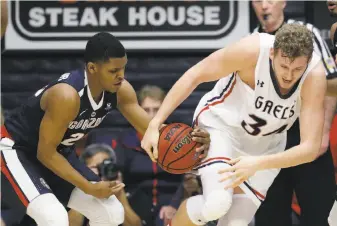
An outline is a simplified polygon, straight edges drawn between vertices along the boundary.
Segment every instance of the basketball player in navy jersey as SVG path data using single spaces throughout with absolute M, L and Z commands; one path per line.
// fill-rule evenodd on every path
M 5 121 L 5 125 L 1 129 L 1 139 L 0 143 L 1 157 L 1 175 L 2 201 L 16 212 L 16 220 L 18 221 L 26 214 L 33 218 L 38 225 L 45 226 L 68 226 L 68 217 L 64 205 L 84 215 L 89 221 L 91 226 L 116 226 L 122 224 L 124 219 L 124 209 L 114 195 L 124 187 L 122 183 L 103 181 L 82 163 L 78 159 L 73 149 L 74 143 L 80 139 L 92 129 L 98 126 L 111 110 L 117 108 L 136 130 L 144 134 L 150 120 L 146 112 L 139 106 L 135 92 L 131 85 L 124 79 L 124 73 L 127 62 L 126 52 L 123 46 L 115 37 L 108 33 L 98 33 L 88 40 L 85 51 L 85 68 L 63 74 L 60 78 L 40 90 L 24 104 L 13 112 Z M 199 151 L 207 149 L 210 141 L 207 133 L 197 130 L 194 139 L 206 143 Z M 13 224 L 13 219 L 3 214 L 3 218 L 7 226 Z

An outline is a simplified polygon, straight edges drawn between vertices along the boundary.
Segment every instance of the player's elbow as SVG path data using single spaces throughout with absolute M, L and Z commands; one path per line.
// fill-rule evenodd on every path
M 51 153 L 45 150 L 49 150 L 52 148 L 42 148 L 38 147 L 37 154 L 37 158 L 42 164 L 46 166 L 50 164 L 48 163 L 53 160 Z
M 317 157 L 321 149 L 321 142 L 319 141 L 313 141 L 311 142 L 307 142 L 305 145 L 305 153 L 303 157 L 303 159 L 305 163 L 309 163 L 315 160 Z

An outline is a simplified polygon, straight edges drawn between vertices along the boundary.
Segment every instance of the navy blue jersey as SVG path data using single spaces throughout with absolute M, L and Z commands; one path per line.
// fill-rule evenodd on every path
M 39 137 L 39 130 L 41 121 L 44 115 L 44 111 L 40 108 L 40 101 L 43 94 L 47 89 L 58 83 L 65 83 L 70 85 L 75 89 L 76 89 L 80 98 L 80 109 L 78 114 L 74 120 L 70 122 L 61 143 L 56 150 L 75 145 L 73 144 L 80 139 L 92 129 L 98 126 L 102 121 L 109 111 L 117 107 L 117 93 L 104 92 L 99 103 L 95 102 L 91 94 L 87 81 L 86 73 L 84 69 L 80 69 L 62 75 L 58 80 L 54 81 L 48 85 L 36 92 L 34 96 L 21 106 L 13 111 L 5 121 L 5 127 L 15 142 L 15 145 L 26 147 L 30 150 L 34 150 L 34 154 L 36 154 Z M 60 102 L 58 107 L 62 108 L 62 102 Z

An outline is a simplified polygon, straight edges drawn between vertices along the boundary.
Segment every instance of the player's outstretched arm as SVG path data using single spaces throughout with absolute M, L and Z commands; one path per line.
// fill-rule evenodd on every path
M 145 132 L 149 124 L 151 119 L 150 118 L 146 111 L 140 106 L 138 102 L 136 93 L 134 89 L 129 82 L 125 81 L 124 80 L 120 88 L 117 92 L 118 106 L 117 104 L 118 109 L 122 114 L 128 121 L 137 131 L 143 135 Z
M 156 159 L 156 157 L 158 152 L 157 147 L 159 136 L 158 132 L 159 128 L 172 112 L 188 97 L 199 84 L 206 82 L 214 81 L 226 76 L 227 76 L 233 72 L 239 71 L 254 66 L 258 58 L 260 46 L 259 34 L 253 34 L 225 48 L 218 50 L 189 69 L 174 85 L 168 93 L 155 117 L 151 121 L 148 129 L 145 134 L 141 144 L 142 148 L 148 152 L 146 153 L 152 153 L 152 148 Z
M 99 198 L 105 198 L 111 196 L 114 192 L 115 182 L 101 182 L 94 184 L 91 183 L 83 177 L 80 173 L 76 171 L 62 155 L 58 153 L 56 149 L 62 140 L 65 133 L 70 122 L 75 118 L 78 113 L 80 105 L 80 98 L 74 88 L 67 84 L 57 84 L 46 91 L 42 96 L 40 104 L 45 113 L 40 125 L 37 157 L 40 162 L 60 177 L 79 188 L 86 193 Z

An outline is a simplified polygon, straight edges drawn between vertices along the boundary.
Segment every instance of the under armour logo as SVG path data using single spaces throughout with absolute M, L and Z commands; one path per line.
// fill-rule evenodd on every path
M 263 87 L 264 83 L 262 80 L 261 83 L 259 79 L 257 82 L 257 84 L 258 86 Z
M 107 105 L 105 109 L 107 111 L 109 111 L 112 107 L 111 108 L 111 103 L 107 103 Z

